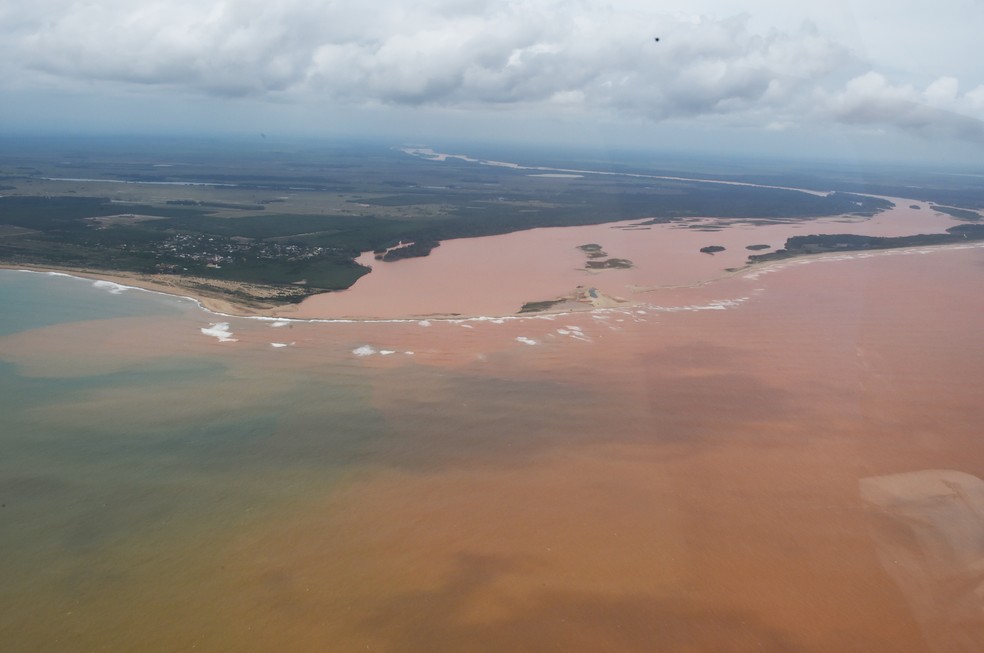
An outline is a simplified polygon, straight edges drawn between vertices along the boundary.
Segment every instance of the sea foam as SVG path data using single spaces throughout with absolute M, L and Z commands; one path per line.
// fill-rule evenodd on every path
M 237 340 L 231 336 L 233 335 L 229 328 L 229 323 L 225 322 L 209 324 L 209 327 L 205 327 L 201 328 L 202 334 L 209 336 L 216 337 L 221 342 L 236 342 Z
M 110 292 L 112 294 L 116 295 L 120 294 L 130 287 L 113 282 L 102 280 L 93 281 L 93 287 Z

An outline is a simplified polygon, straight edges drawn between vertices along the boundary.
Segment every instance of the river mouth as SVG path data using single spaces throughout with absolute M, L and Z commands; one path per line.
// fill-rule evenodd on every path
M 396 318 L 438 316 L 502 316 L 518 314 L 525 304 L 573 299 L 591 290 L 612 300 L 603 305 L 649 303 L 648 291 L 697 286 L 728 277 L 748 264 L 748 255 L 782 248 L 787 238 L 798 235 L 851 233 L 875 236 L 897 236 L 942 232 L 957 223 L 953 218 L 928 210 L 928 205 L 895 198 L 895 207 L 871 217 L 839 216 L 802 220 L 760 220 L 705 218 L 650 224 L 645 219 L 589 226 L 533 229 L 503 235 L 445 241 L 426 257 L 387 262 L 376 260 L 371 252 L 364 253 L 357 262 L 373 269 L 348 290 L 309 297 L 298 305 L 278 312 L 280 316 L 303 318 Z M 585 245 L 600 245 L 608 259 L 593 259 L 581 248 Z M 629 265 L 592 268 L 593 262 L 608 260 L 626 261 Z M 710 253 L 700 251 L 709 247 L 724 248 Z M 586 300 L 581 308 L 599 305 Z
M 0 529 L 0 605 L 7 650 L 33 651 L 71 640 L 80 648 L 170 650 L 196 646 L 242 650 L 597 650 L 615 642 L 620 650 L 667 648 L 798 650 L 974 650 L 984 619 L 966 608 L 968 598 L 931 573 L 939 568 L 975 588 L 974 501 L 938 502 L 936 497 L 978 492 L 984 473 L 979 335 L 984 269 L 979 245 L 812 256 L 753 268 L 707 283 L 635 291 L 644 301 L 574 313 L 366 321 L 263 319 L 214 315 L 184 300 L 63 276 L 0 272 L 4 310 L 0 341 L 0 445 L 0 518 L 13 527 Z M 574 236 L 569 257 L 583 265 L 587 243 L 618 258 L 617 241 Z M 923 516 L 921 549 L 896 525 Z M 896 479 L 932 472 L 931 493 Z M 885 562 L 898 551 L 917 573 L 897 574 Z M 688 237 L 717 238 L 738 225 L 716 232 L 680 229 Z M 633 274 L 635 268 L 604 270 L 591 278 Z

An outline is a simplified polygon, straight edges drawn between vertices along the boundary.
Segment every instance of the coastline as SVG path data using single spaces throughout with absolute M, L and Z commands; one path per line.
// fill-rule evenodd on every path
M 682 636 L 708 649 L 728 648 L 737 629 L 720 630 L 700 615 L 756 614 L 773 630 L 804 635 L 789 647 L 901 649 L 919 638 L 906 588 L 939 606 L 961 598 L 944 583 L 971 579 L 973 570 L 913 551 L 904 579 L 878 556 L 907 543 L 886 530 L 900 513 L 863 503 L 858 481 L 929 469 L 955 469 L 983 477 L 984 445 L 979 439 L 981 359 L 967 353 L 978 336 L 983 248 L 867 252 L 839 260 L 817 256 L 748 270 L 700 289 L 624 297 L 667 307 L 647 308 L 476 321 L 299 323 L 271 328 L 270 318 L 220 319 L 189 303 L 102 284 L 37 273 L 10 274 L 8 318 L 36 317 L 36 327 L 4 338 L 7 470 L 6 519 L 38 527 L 8 529 L 11 641 L 29 651 L 57 638 L 113 649 L 138 639 L 163 649 L 186 648 L 201 637 L 245 651 L 282 648 L 317 650 L 327 640 L 341 648 L 427 646 L 520 648 L 579 647 L 579 642 L 652 643 L 652 624 L 678 623 Z M 931 520 L 936 513 L 913 512 L 940 529 L 926 532 L 944 548 L 961 518 Z M 598 618 L 539 639 L 542 622 L 591 613 Z M 60 324 L 45 325 L 43 308 L 76 296 Z M 735 310 L 706 310 L 707 299 L 748 296 Z M 266 640 L 246 629 L 260 611 L 269 617 Z M 232 344 L 199 330 L 227 320 Z M 918 508 L 935 495 L 913 492 L 902 508 Z M 83 577 L 87 601 L 65 580 Z M 266 611 L 269 605 L 300 605 L 303 609 Z M 685 607 L 666 616 L 667 599 Z M 756 282 L 744 277 L 782 267 Z
M 114 283 L 123 286 L 191 300 L 210 312 L 226 316 L 239 317 L 276 317 L 277 312 L 290 305 L 265 303 L 259 301 L 247 303 L 224 294 L 220 291 L 210 291 L 200 286 L 206 284 L 233 292 L 261 288 L 251 284 L 207 279 L 196 277 L 179 277 L 172 275 L 151 275 L 121 271 L 102 271 L 89 268 L 78 268 L 67 266 L 46 266 L 30 264 L 20 264 L 0 263 L 0 269 L 5 270 L 63 274 L 77 278 Z
M 233 291 L 243 288 L 256 288 L 252 285 L 226 281 L 215 283 L 210 280 L 194 277 L 175 277 L 167 275 L 149 275 L 116 271 L 103 272 L 87 268 L 76 268 L 65 266 L 44 266 L 25 264 L 19 265 L 0 263 L 0 270 L 23 271 L 41 274 L 58 274 L 80 279 L 117 284 L 122 287 L 146 291 L 188 300 L 198 304 L 202 309 L 222 317 L 253 318 L 307 322 L 329 321 L 334 322 L 383 322 L 429 320 L 459 320 L 489 318 L 526 318 L 544 315 L 558 315 L 616 306 L 629 306 L 631 302 L 601 295 L 590 301 L 586 299 L 587 289 L 578 289 L 561 298 L 558 305 L 565 308 L 522 314 L 517 313 L 490 316 L 447 313 L 441 314 L 411 314 L 395 319 L 366 316 L 352 316 L 294 317 L 290 314 L 296 310 L 296 304 L 265 304 L 258 302 L 247 304 L 217 293 L 201 289 L 196 282 L 208 282 L 215 286 L 222 285 Z M 189 284 L 173 283 L 177 279 L 190 280 Z
M 564 294 L 540 300 L 551 304 L 549 309 L 501 314 L 428 313 L 403 315 L 397 318 L 390 317 L 350 315 L 297 316 L 299 304 L 274 304 L 257 300 L 246 302 L 207 287 L 222 288 L 224 292 L 249 294 L 263 292 L 264 286 L 230 281 L 168 275 L 151 275 L 119 271 L 101 271 L 88 268 L 0 263 L 0 270 L 62 274 L 76 278 L 113 283 L 121 286 L 190 300 L 209 312 L 222 317 L 267 319 L 306 322 L 392 322 L 426 320 L 522 319 L 587 312 L 599 309 L 628 308 L 645 304 L 644 296 L 655 292 L 701 288 L 745 275 L 752 281 L 761 275 L 813 262 L 847 260 L 877 256 L 923 254 L 936 251 L 984 248 L 984 241 L 964 243 L 804 254 L 781 260 L 750 263 L 714 276 L 691 283 L 647 286 L 627 286 L 628 290 L 639 297 L 631 299 L 610 295 L 588 286 L 579 286 Z M 311 297 L 333 294 L 321 293 Z

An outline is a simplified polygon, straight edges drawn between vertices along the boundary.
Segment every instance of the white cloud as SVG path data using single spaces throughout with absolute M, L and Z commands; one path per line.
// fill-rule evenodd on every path
M 230 98 L 243 97 L 277 102 L 487 109 L 551 110 L 637 119 L 699 121 L 702 116 L 765 129 L 792 126 L 805 120 L 828 119 L 847 124 L 894 125 L 910 132 L 930 133 L 941 120 L 940 133 L 971 134 L 984 104 L 982 79 L 963 80 L 973 90 L 962 95 L 956 75 L 941 69 L 930 82 L 876 72 L 860 75 L 858 54 L 842 44 L 852 4 L 837 0 L 813 10 L 816 22 L 797 20 L 800 11 L 761 0 L 748 1 L 749 15 L 734 16 L 728 3 L 700 0 L 684 14 L 668 3 L 627 0 L 510 0 L 423 0 L 412 5 L 396 0 L 355 3 L 339 0 L 34 0 L 6 0 L 0 7 L 0 71 L 10 83 L 74 86 L 110 93 L 136 88 Z M 896 12 L 893 25 L 898 30 L 905 12 Z M 819 110 L 811 110 L 811 99 L 819 99 Z
M 7 36 L 7 55 L 24 67 L 56 78 L 173 86 L 220 95 L 318 94 L 360 102 L 451 105 L 536 103 L 580 94 L 588 105 L 632 109 L 655 117 L 715 110 L 721 102 L 755 100 L 776 81 L 806 78 L 828 71 L 839 50 L 814 32 L 755 34 L 741 18 L 715 19 L 671 16 L 592 3 L 536 2 L 489 3 L 458 0 L 432 0 L 411 10 L 396 2 L 354 5 L 326 0 L 266 2 L 243 0 L 236 2 L 147 1 L 136 3 L 108 0 L 86 3 L 49 0 L 38 4 L 22 4 L 21 20 Z
M 980 85 L 966 94 L 966 98 L 973 110 L 984 114 L 984 85 Z
M 890 125 L 907 132 L 927 137 L 944 136 L 984 144 L 984 123 L 981 119 L 980 93 L 976 90 L 962 96 L 958 94 L 959 82 L 951 77 L 942 77 L 933 81 L 922 92 L 910 85 L 894 85 L 879 73 L 870 72 L 852 79 L 839 91 L 818 93 L 822 105 L 835 120 L 843 123 L 861 125 Z
M 930 84 L 922 94 L 928 104 L 935 107 L 944 108 L 954 107 L 957 103 L 957 98 L 959 87 L 959 83 L 956 78 L 945 76 L 937 79 Z

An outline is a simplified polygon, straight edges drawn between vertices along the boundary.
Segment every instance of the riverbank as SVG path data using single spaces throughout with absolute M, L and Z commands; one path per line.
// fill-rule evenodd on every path
M 825 252 L 810 254 L 798 253 L 793 256 L 758 261 L 688 282 L 664 284 L 625 284 L 623 293 L 616 294 L 592 285 L 579 285 L 568 291 L 516 304 L 516 308 L 508 311 L 473 310 L 466 312 L 411 310 L 375 314 L 371 311 L 344 313 L 325 309 L 339 293 L 324 293 L 313 295 L 300 304 L 279 304 L 259 299 L 241 300 L 235 295 L 257 297 L 276 296 L 278 289 L 230 281 L 168 275 L 151 275 L 114 271 L 105 272 L 84 268 L 0 264 L 0 269 L 60 274 L 188 299 L 211 313 L 226 317 L 263 318 L 302 321 L 337 320 L 363 322 L 402 320 L 462 320 L 482 318 L 521 317 L 560 315 L 612 308 L 629 308 L 648 305 L 655 293 L 671 293 L 713 287 L 731 280 L 757 280 L 761 275 L 813 262 L 838 261 L 877 256 L 923 254 L 938 250 L 984 248 L 984 241 L 971 241 L 965 243 Z M 395 306 L 402 306 L 408 298 L 397 292 L 393 294 Z M 408 299 L 426 299 L 426 294 L 418 293 Z

